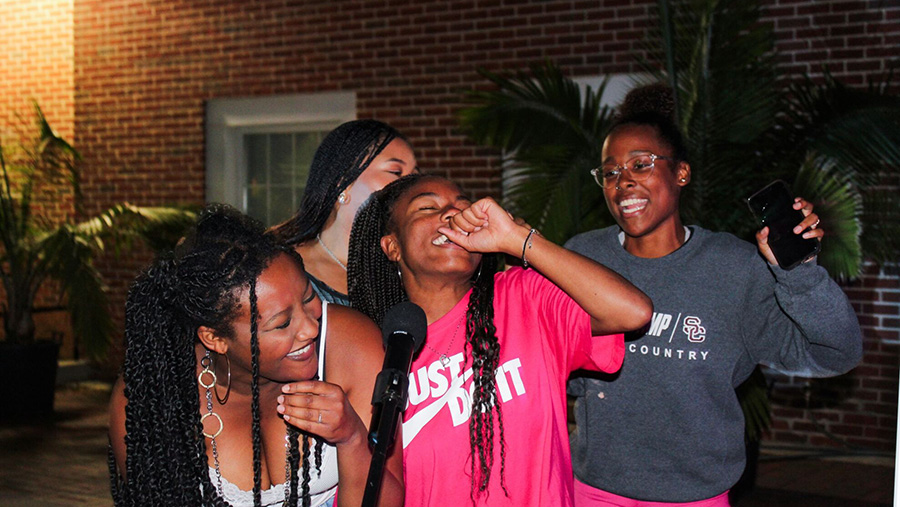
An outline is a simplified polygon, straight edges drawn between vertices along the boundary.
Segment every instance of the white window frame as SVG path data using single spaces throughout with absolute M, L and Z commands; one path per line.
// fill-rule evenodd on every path
M 248 133 L 299 132 L 314 130 L 329 130 L 345 122 L 356 119 L 356 94 L 352 92 L 325 92 L 321 93 L 244 98 L 222 98 L 209 100 L 206 105 L 205 124 L 206 151 L 205 156 L 205 201 L 209 203 L 216 202 L 230 204 L 245 213 L 247 209 L 246 194 L 246 157 L 242 136 Z

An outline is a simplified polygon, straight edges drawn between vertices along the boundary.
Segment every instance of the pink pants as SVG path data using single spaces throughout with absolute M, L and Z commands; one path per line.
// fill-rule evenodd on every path
M 610 493 L 587 485 L 575 480 L 575 507 L 582 507 L 730 507 L 727 491 L 717 496 L 708 499 L 692 502 L 676 503 L 635 500 Z

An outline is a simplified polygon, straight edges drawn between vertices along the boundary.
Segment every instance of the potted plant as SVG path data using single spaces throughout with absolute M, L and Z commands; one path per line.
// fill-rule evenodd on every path
M 1 305 L 5 338 L 0 344 L 0 415 L 16 415 L 30 413 L 47 413 L 52 411 L 58 350 L 58 343 L 35 340 L 34 314 L 39 291 L 55 292 L 70 315 L 72 331 L 88 356 L 94 359 L 102 358 L 108 347 L 114 327 L 109 313 L 106 289 L 92 260 L 110 244 L 118 250 L 137 238 L 147 239 L 152 246 L 160 246 L 178 237 L 194 219 L 194 212 L 173 208 L 133 206 L 127 203 L 119 204 L 91 219 L 78 220 L 84 216 L 79 183 L 80 155 L 69 143 L 54 133 L 39 107 L 34 104 L 38 134 L 29 142 L 19 143 L 15 152 L 0 145 L 0 276 L 6 296 Z M 48 191 L 61 188 L 68 189 L 73 197 L 74 217 L 51 217 L 41 213 L 40 196 L 45 196 L 42 204 L 46 204 Z

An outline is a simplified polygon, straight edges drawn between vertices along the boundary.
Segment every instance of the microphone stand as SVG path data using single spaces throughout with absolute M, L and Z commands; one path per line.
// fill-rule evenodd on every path
M 372 457 L 362 502 L 362 507 L 376 507 L 382 484 L 382 479 L 387 455 L 397 431 L 399 415 L 404 409 L 407 401 L 409 382 L 408 376 L 413 354 L 424 343 L 427 327 L 426 315 L 420 307 L 406 300 L 393 306 L 385 313 L 382 329 L 385 346 L 385 355 L 382 370 L 376 377 L 372 401 L 373 412 L 368 435 L 368 442 L 372 449 Z
M 375 392 L 384 393 L 375 405 L 373 420 L 378 422 L 375 430 L 369 432 L 368 439 L 369 443 L 373 448 L 371 461 L 362 502 L 362 507 L 375 507 L 379 496 L 387 454 L 393 442 L 396 431 L 400 413 L 404 406 L 409 381 L 406 374 L 396 369 L 382 371 L 388 375 L 380 375 L 376 382 Z

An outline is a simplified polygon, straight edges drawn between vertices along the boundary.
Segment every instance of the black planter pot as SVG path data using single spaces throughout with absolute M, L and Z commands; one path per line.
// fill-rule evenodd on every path
M 59 344 L 51 341 L 38 341 L 25 344 L 11 344 L 0 341 L 0 415 L 3 419 L 33 415 L 47 415 L 52 414 L 58 362 Z

